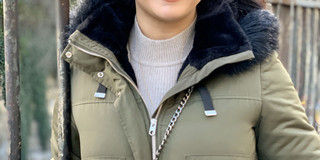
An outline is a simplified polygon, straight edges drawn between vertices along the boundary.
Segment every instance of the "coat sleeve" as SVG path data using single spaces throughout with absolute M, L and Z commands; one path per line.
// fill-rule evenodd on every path
M 58 155 L 59 154 L 58 141 L 58 105 L 57 100 L 54 107 L 54 108 L 52 120 L 52 127 L 51 146 L 52 160 L 58 160 L 60 159 Z M 80 143 L 78 131 L 76 126 L 74 122 L 73 116 L 72 115 L 71 124 L 71 145 L 70 152 L 71 160 L 79 160 L 81 159 L 80 148 Z
M 290 77 L 277 57 L 277 53 L 273 53 L 264 63 L 261 64 L 261 91 L 262 105 L 260 122 L 257 127 L 257 144 L 258 160 L 320 160 L 320 140 L 319 136 L 309 122 Z

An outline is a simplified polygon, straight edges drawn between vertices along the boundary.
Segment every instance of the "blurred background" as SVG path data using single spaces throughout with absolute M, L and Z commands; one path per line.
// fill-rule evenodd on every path
M 50 149 L 51 123 L 51 117 L 54 101 L 57 95 L 56 66 L 56 24 L 55 10 L 56 2 L 53 0 L 18 0 L 19 19 L 19 38 L 21 93 L 20 97 L 21 111 L 22 160 L 47 160 L 51 158 Z M 266 7 L 273 11 L 280 21 L 280 44 L 279 55 L 281 60 L 290 74 L 308 115 L 311 124 L 317 128 L 320 121 L 320 65 L 319 60 L 320 46 L 319 39 L 320 35 L 319 18 L 320 0 L 297 0 L 293 1 L 287 0 L 268 0 L 273 4 Z M 0 105 L 0 160 L 8 159 L 9 148 L 9 140 L 7 112 L 4 106 L 4 98 L 2 91 Z M 0 83 L 3 89 L 4 87 L 3 25 L 2 6 L 3 1 L 0 0 L 0 17 L 1 21 L 0 34 Z M 74 5 L 75 0 L 71 0 L 71 5 Z
M 47 160 L 51 158 L 50 147 L 51 125 L 51 116 L 55 99 L 57 95 L 57 90 L 56 73 L 57 75 L 56 62 L 56 23 L 55 11 L 56 1 L 54 0 L 18 0 L 19 42 L 20 64 L 20 76 L 21 86 L 20 93 L 21 121 L 22 151 L 22 160 Z M 0 160 L 8 159 L 9 145 L 9 141 L 8 122 L 6 109 L 4 106 L 3 93 L 1 94 L 0 109 Z M 1 0 L 0 17 L 1 15 L 0 42 L 0 70 L 2 89 L 4 85 L 3 78 L 4 74 L 3 31 L 3 1 Z

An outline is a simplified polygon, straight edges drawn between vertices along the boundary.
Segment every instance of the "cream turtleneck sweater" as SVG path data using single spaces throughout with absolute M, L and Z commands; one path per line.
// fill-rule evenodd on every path
M 136 19 L 130 34 L 128 45 L 129 55 L 129 60 L 134 70 L 137 81 L 138 88 L 145 102 L 149 112 L 149 115 L 152 116 L 153 112 L 156 110 L 165 94 L 174 86 L 177 80 L 178 73 L 182 65 L 192 48 L 193 43 L 193 39 L 195 34 L 194 27 L 195 29 L 195 21 L 187 28 L 183 31 L 177 35 L 171 38 L 163 40 L 154 40 L 147 37 L 142 33 L 139 27 L 137 20 Z

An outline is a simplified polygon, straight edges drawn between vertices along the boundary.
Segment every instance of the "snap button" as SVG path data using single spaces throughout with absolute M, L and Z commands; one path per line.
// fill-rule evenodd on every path
M 104 73 L 102 72 L 100 72 L 96 75 L 100 78 L 102 78 L 104 75 Z
M 72 57 L 72 53 L 70 52 L 68 52 L 65 54 L 67 58 L 71 58 Z

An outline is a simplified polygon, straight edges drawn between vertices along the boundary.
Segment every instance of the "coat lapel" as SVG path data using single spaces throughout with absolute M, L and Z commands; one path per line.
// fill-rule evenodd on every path
M 107 74 L 106 70 L 110 71 L 102 80 L 94 76 L 92 77 L 113 92 L 117 97 L 114 104 L 119 120 L 132 151 L 134 159 L 151 159 L 151 143 L 148 134 L 149 121 L 145 106 L 132 85 L 135 85 L 128 82 L 127 78 L 132 81 L 128 75 L 121 68 L 119 63 L 110 50 L 93 41 L 81 33 L 77 31 L 70 37 L 70 45 L 66 49 L 62 55 L 64 59 L 76 67 L 91 75 L 95 75 L 94 73 L 101 71 L 103 69 Z M 65 55 L 71 48 L 75 49 L 72 60 Z M 95 63 L 103 60 L 102 63 Z M 88 69 L 89 65 L 92 69 Z M 106 67 L 112 67 L 107 69 Z

